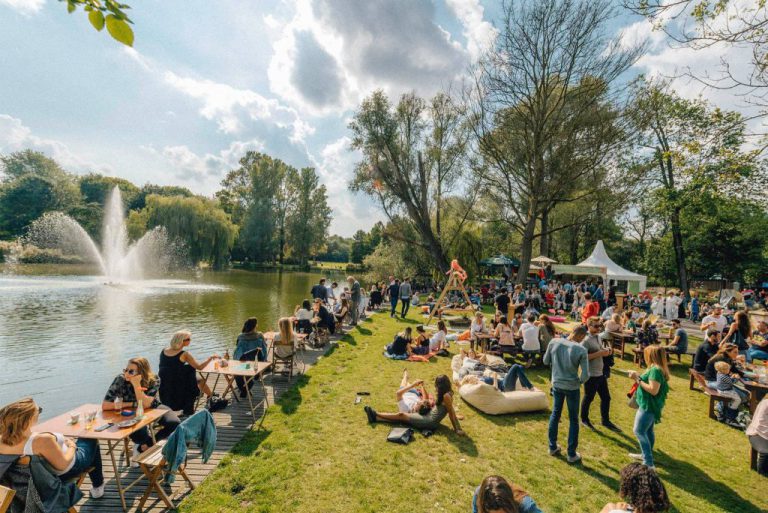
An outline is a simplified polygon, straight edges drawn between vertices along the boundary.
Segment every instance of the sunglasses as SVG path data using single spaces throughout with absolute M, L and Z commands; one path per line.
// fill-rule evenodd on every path
M 135 375 L 136 375 L 140 372 L 139 371 L 131 369 L 125 368 L 127 369 L 123 369 L 123 372 L 128 374 L 132 376 Z
M 183 342 L 190 342 L 191 340 L 191 338 L 187 338 L 183 339 Z

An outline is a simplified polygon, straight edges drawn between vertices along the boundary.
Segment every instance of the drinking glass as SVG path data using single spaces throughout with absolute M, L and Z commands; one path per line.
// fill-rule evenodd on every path
M 116 397 L 114 400 L 114 406 L 117 413 L 121 412 L 123 406 L 121 397 Z

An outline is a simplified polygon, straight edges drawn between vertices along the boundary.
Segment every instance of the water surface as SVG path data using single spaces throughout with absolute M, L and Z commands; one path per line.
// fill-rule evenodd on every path
M 113 377 L 122 370 L 130 357 L 146 356 L 156 371 L 160 352 L 177 329 L 189 329 L 193 334 L 190 352 L 200 360 L 214 352 L 223 353 L 226 348 L 232 349 L 243 322 L 248 316 L 257 316 L 260 330 L 274 329 L 280 316 L 291 314 L 296 304 L 306 297 L 320 275 L 307 273 L 261 273 L 241 271 L 192 273 L 167 279 L 125 284 L 104 284 L 104 278 L 86 275 L 52 275 L 52 270 L 62 270 L 51 266 L 33 266 L 32 273 L 22 275 L 0 274 L 0 406 L 24 396 L 32 396 L 44 409 L 43 418 L 62 413 L 86 402 L 100 402 Z

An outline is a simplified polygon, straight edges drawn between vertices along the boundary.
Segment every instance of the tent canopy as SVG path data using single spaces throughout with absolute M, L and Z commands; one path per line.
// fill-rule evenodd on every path
M 531 259 L 531 262 L 538 263 L 536 264 L 543 265 L 557 263 L 556 261 L 543 255 L 538 257 Z
M 499 255 L 497 256 L 488 258 L 481 260 L 480 264 L 484 266 L 516 266 L 516 267 L 520 265 L 520 261 L 516 259 L 510 258 L 503 255 Z
M 604 247 L 603 240 L 598 240 L 591 255 L 576 266 L 601 267 L 605 267 L 607 272 L 607 278 L 610 280 L 619 281 L 636 282 L 639 286 L 639 291 L 646 290 L 646 285 L 647 277 L 625 269 L 614 262 L 610 258 L 607 254 Z

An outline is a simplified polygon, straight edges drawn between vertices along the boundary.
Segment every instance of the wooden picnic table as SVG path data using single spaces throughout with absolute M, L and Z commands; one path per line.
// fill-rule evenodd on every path
M 615 355 L 618 350 L 619 356 L 623 359 L 625 348 L 625 344 L 628 342 L 633 342 L 635 338 L 634 332 L 625 330 L 620 332 L 608 332 L 611 337 L 611 346 Z
M 768 384 L 761 383 L 756 381 L 746 381 L 745 379 L 744 384 L 745 386 L 750 393 L 749 406 L 751 414 L 754 415 L 756 409 L 758 404 L 765 394 L 768 393 Z
M 486 353 L 487 349 L 488 340 L 489 341 L 495 338 L 492 334 L 483 332 L 476 332 L 473 336 L 476 340 L 479 346 L 480 346 L 481 352 Z
M 235 387 L 235 377 L 242 377 L 245 382 L 244 384 L 251 414 L 255 425 L 256 419 L 255 411 L 257 407 L 263 404 L 265 413 L 268 406 L 268 401 L 267 392 L 263 380 L 263 376 L 266 371 L 272 367 L 272 361 L 267 361 L 263 362 L 257 361 L 252 361 L 242 362 L 235 360 L 213 360 L 204 368 L 200 372 L 206 384 L 211 374 L 216 374 L 216 379 L 212 388 L 215 389 L 221 376 L 225 378 L 227 385 L 221 397 L 224 398 L 231 392 L 233 398 L 239 403 L 239 399 Z M 250 389 L 250 385 L 253 380 L 257 380 L 261 386 L 263 393 L 263 400 L 254 405 L 253 398 Z
M 144 410 L 144 417 L 132 426 L 121 428 L 116 425 L 123 421 L 134 419 L 135 416 L 122 416 L 118 411 L 104 411 L 101 404 L 88 403 L 63 414 L 36 425 L 32 427 L 33 432 L 40 433 L 46 432 L 59 433 L 67 437 L 74 438 L 92 439 L 107 442 L 107 451 L 111 460 L 115 475 L 115 479 L 123 510 L 128 511 L 124 493 L 144 479 L 143 475 L 137 478 L 126 486 L 121 483 L 120 474 L 115 455 L 115 450 L 122 444 L 125 450 L 126 465 L 130 465 L 130 451 L 128 447 L 128 442 L 130 435 L 152 424 L 161 418 L 169 410 L 165 408 L 148 408 Z M 97 411 L 96 420 L 90 428 L 86 427 L 85 417 L 87 413 L 93 411 Z M 70 423 L 70 413 L 76 411 L 80 413 L 79 423 L 74 424 Z M 112 424 L 109 428 L 96 432 L 95 428 L 106 424 Z M 154 434 L 150 431 L 154 439 Z

